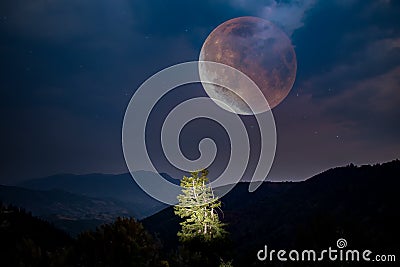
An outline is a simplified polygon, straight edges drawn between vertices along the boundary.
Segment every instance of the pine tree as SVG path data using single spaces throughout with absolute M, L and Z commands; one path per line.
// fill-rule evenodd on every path
M 225 224 L 220 221 L 218 211 L 221 211 L 221 201 L 215 196 L 211 187 L 208 183 L 208 171 L 204 169 L 204 170 L 191 172 L 191 176 L 189 177 L 184 176 L 181 182 L 182 194 L 178 196 L 179 204 L 174 208 L 175 214 L 181 217 L 184 221 L 180 223 L 182 228 L 178 235 L 179 239 L 183 242 L 198 239 L 205 241 L 210 241 L 216 238 L 223 238 L 227 233 L 223 228 Z

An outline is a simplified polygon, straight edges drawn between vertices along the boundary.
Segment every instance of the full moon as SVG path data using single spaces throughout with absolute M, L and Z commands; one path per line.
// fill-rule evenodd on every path
M 242 99 L 251 98 L 251 92 L 245 88 L 237 88 L 232 91 L 221 86 L 203 82 L 202 84 L 207 94 L 219 105 L 223 108 L 234 112 L 238 114 L 249 115 L 264 112 L 275 107 L 282 102 L 289 93 L 295 81 L 297 64 L 295 52 L 290 40 L 286 34 L 271 22 L 257 17 L 239 17 L 224 22 L 212 31 L 205 41 L 200 52 L 199 61 L 210 61 L 224 64 L 234 68 L 244 73 L 258 86 L 268 103 L 267 107 L 253 107 L 253 105 L 251 110 Z M 207 65 L 199 64 L 199 69 L 200 79 L 207 78 L 216 75 L 215 70 L 207 68 Z M 218 79 L 225 80 L 231 79 L 231 77 L 224 77 L 223 71 L 218 74 Z M 225 105 L 220 105 L 218 101 L 222 102 L 231 109 L 227 109 Z

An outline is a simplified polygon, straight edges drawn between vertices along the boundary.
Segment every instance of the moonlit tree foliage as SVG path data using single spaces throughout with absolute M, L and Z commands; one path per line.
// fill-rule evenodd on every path
M 205 241 L 209 241 L 216 238 L 221 238 L 225 236 L 227 232 L 223 228 L 224 224 L 220 221 L 218 211 L 221 211 L 221 201 L 216 197 L 214 195 L 212 188 L 208 184 L 208 170 L 202 170 L 190 172 L 192 176 L 188 177 L 184 176 L 181 182 L 182 194 L 178 196 L 179 204 L 174 207 L 175 214 L 181 217 L 184 221 L 180 223 L 182 229 L 178 233 L 179 239 L 183 242 L 192 240 L 198 238 Z

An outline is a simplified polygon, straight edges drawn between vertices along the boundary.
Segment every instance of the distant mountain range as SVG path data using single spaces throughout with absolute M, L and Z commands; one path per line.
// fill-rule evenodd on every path
M 400 187 L 400 161 L 396 160 L 385 164 L 358 166 L 352 165 L 331 169 L 302 182 L 281 182 L 277 183 L 267 182 L 252 194 L 248 192 L 249 183 L 240 183 L 222 199 L 223 221 L 227 223 L 227 228 L 233 243 L 234 266 L 257 265 L 255 253 L 266 245 L 272 248 L 280 249 L 303 248 L 307 249 L 332 247 L 339 238 L 345 238 L 351 248 L 365 248 L 384 253 L 397 253 L 400 234 L 400 199 L 398 191 Z M 133 216 L 142 219 L 145 228 L 158 237 L 167 251 L 176 249 L 178 242 L 176 234 L 179 229 L 179 218 L 173 213 L 173 209 L 152 199 L 140 189 L 129 175 L 94 175 L 61 175 L 27 181 L 16 187 L 0 186 L 0 201 L 22 207 L 36 215 L 49 221 L 72 234 L 112 221 L 118 216 Z M 178 181 L 164 175 L 174 182 Z M 154 175 L 145 172 L 143 175 Z
M 58 227 L 72 234 L 76 234 L 84 230 L 93 228 L 101 224 L 112 222 L 117 216 L 133 216 L 135 212 L 132 208 L 124 203 L 117 200 L 105 199 L 100 199 L 74 194 L 56 189 L 46 191 L 34 190 L 18 187 L 0 185 L 0 201 L 6 204 L 11 204 L 15 206 L 22 207 L 29 211 L 33 214 L 53 223 Z
M 158 211 L 166 207 L 166 206 L 148 195 L 138 186 L 129 173 L 117 175 L 107 174 L 95 174 L 81 175 L 65 174 L 52 176 L 44 178 L 30 180 L 22 182 L 17 186 L 35 190 L 50 190 L 57 189 L 85 196 L 97 198 L 117 200 L 131 206 L 131 208 L 134 212 L 133 214 L 136 218 L 140 219 L 153 214 Z M 156 173 L 144 171 L 138 171 L 133 174 L 152 180 Z M 172 178 L 163 172 L 162 176 L 169 181 L 179 184 L 179 180 Z
M 140 219 L 153 214 L 168 206 L 150 197 L 138 186 L 129 173 L 117 175 L 99 174 L 78 175 L 68 174 L 63 174 L 25 181 L 15 186 L 0 186 L 0 201 L 22 207 L 30 211 L 35 215 L 52 222 L 57 226 L 73 234 L 79 233 L 81 231 L 87 229 L 91 229 L 103 223 L 109 223 L 119 216 L 130 216 Z M 139 171 L 133 174 L 151 179 L 156 174 L 151 172 Z M 178 185 L 179 180 L 174 179 L 166 174 L 160 174 L 166 179 Z

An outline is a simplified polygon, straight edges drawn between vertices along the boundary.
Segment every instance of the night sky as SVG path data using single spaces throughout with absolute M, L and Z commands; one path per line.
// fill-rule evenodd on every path
M 256 16 L 271 20 L 284 30 L 291 39 L 297 55 L 298 69 L 295 84 L 288 97 L 273 111 L 277 128 L 278 139 L 276 156 L 269 180 L 302 180 L 328 168 L 351 163 L 362 164 L 388 161 L 400 157 L 400 17 L 400 0 L 288 0 L 274 1 L 234 0 L 230 1 L 210 0 L 195 1 L 81 0 L 14 0 L 0 2 L 0 64 L 1 168 L 0 183 L 12 184 L 25 179 L 61 173 L 127 173 L 121 145 L 122 120 L 129 100 L 139 85 L 156 72 L 174 64 L 198 59 L 202 44 L 212 30 L 226 20 L 240 16 Z M 168 95 L 152 113 L 149 136 L 151 153 L 159 172 L 175 173 L 162 155 L 157 127 L 171 108 L 184 99 L 206 95 L 200 84 L 180 88 Z M 197 145 L 202 137 L 213 136 L 219 148 L 228 146 L 226 132 L 209 121 L 201 120 L 186 126 L 181 137 L 181 149 L 189 158 L 198 156 Z M 251 135 L 253 151 L 248 173 L 257 161 L 257 128 L 251 117 L 244 119 Z M 226 149 L 221 149 L 210 174 L 217 175 L 227 157 Z

